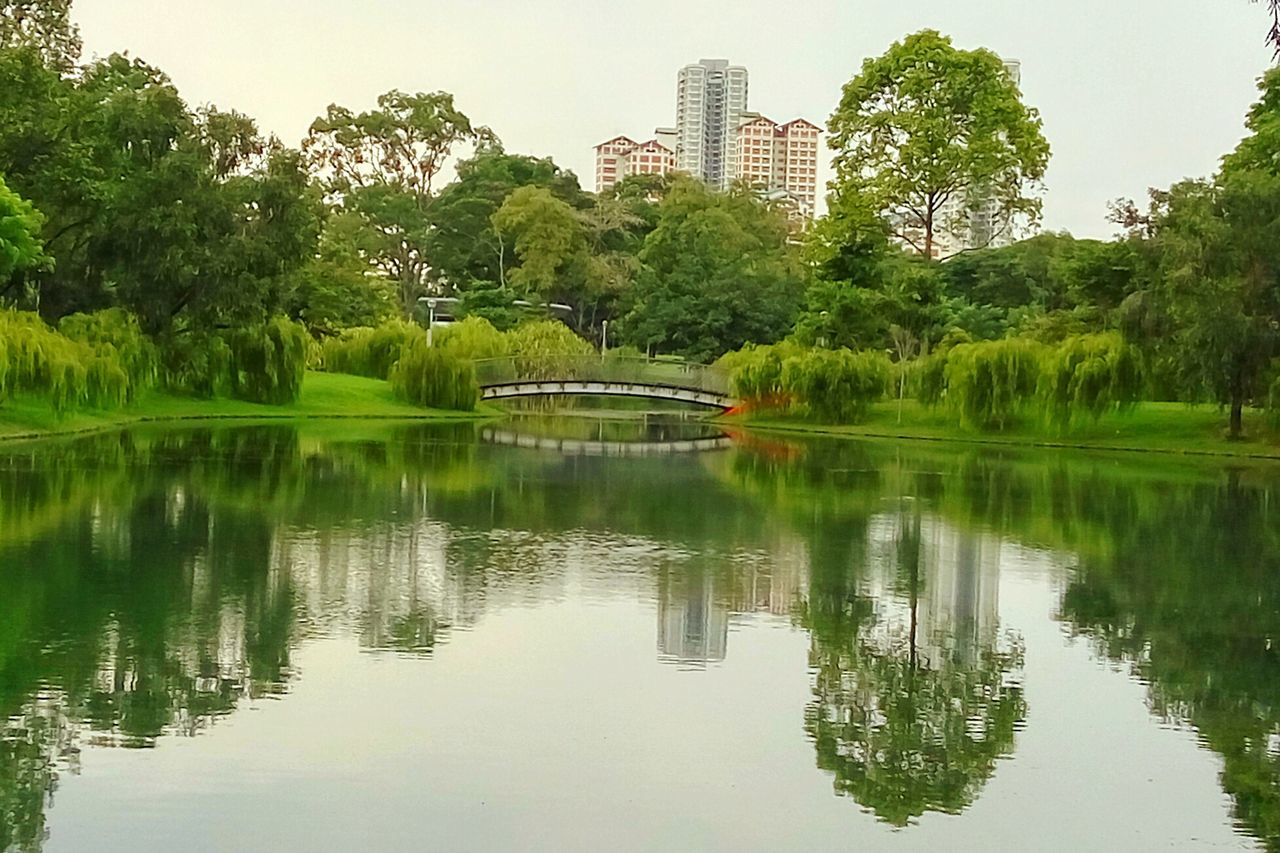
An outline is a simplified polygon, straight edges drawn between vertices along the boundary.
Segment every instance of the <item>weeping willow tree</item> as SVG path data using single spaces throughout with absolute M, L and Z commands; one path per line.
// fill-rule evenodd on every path
M 1042 371 L 1038 386 L 1038 395 L 1045 405 L 1045 417 L 1052 423 L 1065 428 L 1078 418 L 1087 417 L 1096 420 L 1104 413 L 1132 408 L 1144 390 L 1140 356 L 1118 333 L 1073 336 L 1046 352 L 1042 361 Z
M 749 345 L 740 350 L 725 354 L 714 365 L 729 374 L 731 387 L 736 395 L 755 404 L 770 407 L 784 407 L 789 403 L 783 384 L 783 365 L 786 360 L 803 352 L 799 347 L 785 342 L 770 346 Z
M 159 375 L 159 356 L 155 344 L 144 335 L 136 318 L 118 308 L 87 314 L 76 314 L 61 319 L 58 329 L 63 335 L 85 345 L 93 351 L 95 357 L 90 373 L 118 368 L 124 379 L 124 395 L 120 403 L 132 402 L 156 385 Z
M 115 352 L 95 352 L 93 347 L 60 334 L 48 326 L 36 314 L 11 311 L 0 311 L 0 404 L 20 393 L 44 399 L 57 414 L 81 407 L 114 408 L 124 404 L 128 397 L 129 380 Z
M 594 347 L 563 323 L 555 320 L 539 320 L 521 324 L 507 334 L 510 353 L 516 360 L 515 368 L 520 376 L 538 379 L 573 378 L 579 357 L 593 355 Z
M 945 371 L 946 401 L 959 415 L 962 425 L 973 428 L 1003 430 L 1013 422 L 1034 398 L 1039 378 L 1043 346 L 1029 340 L 1012 338 L 998 341 L 962 344 L 952 349 L 947 355 Z
M 300 395 L 307 365 L 309 336 L 303 325 L 278 316 L 261 327 L 242 331 L 232 336 L 230 347 L 232 354 L 231 394 L 237 398 L 260 403 L 281 405 L 295 402 Z
M 440 329 L 436 339 L 441 347 L 460 358 L 474 360 L 504 357 L 509 353 L 511 344 L 508 336 L 499 330 L 487 319 L 476 316 L 470 316 L 460 321 Z
M 399 398 L 418 405 L 450 410 L 469 411 L 474 409 L 479 398 L 479 389 L 473 364 L 470 360 L 460 358 L 442 347 L 429 347 L 424 340 L 409 345 L 391 372 L 389 379 L 393 390 Z
M 856 423 L 864 419 L 871 405 L 884 397 L 890 386 L 893 369 L 888 357 L 881 353 L 841 350 L 813 350 L 802 356 L 789 359 L 784 363 L 783 386 L 807 412 L 824 421 L 836 423 Z
M 326 370 L 335 373 L 344 373 L 378 379 L 387 379 L 406 346 L 419 340 L 426 342 L 426 332 L 416 324 L 400 320 L 393 320 L 373 328 L 355 328 L 325 342 L 323 353 L 323 362 Z

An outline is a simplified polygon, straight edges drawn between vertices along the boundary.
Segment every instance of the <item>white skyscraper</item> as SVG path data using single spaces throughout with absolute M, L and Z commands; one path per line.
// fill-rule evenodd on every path
M 730 65 L 726 60 L 704 60 L 681 69 L 678 77 L 676 139 L 677 169 L 702 179 L 712 187 L 726 189 L 738 171 L 735 134 L 748 107 L 748 73 L 746 67 Z

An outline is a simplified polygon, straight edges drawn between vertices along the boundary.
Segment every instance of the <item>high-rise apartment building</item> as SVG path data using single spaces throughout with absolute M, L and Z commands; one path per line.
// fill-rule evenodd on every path
M 653 174 L 666 175 L 676 168 L 676 153 L 669 145 L 670 133 L 668 129 L 661 128 L 656 131 L 655 138 L 643 143 L 638 143 L 625 136 L 616 137 L 596 147 L 596 192 L 605 192 L 627 176 L 643 174 Z M 668 141 L 668 145 L 663 142 L 664 136 Z
M 794 216 L 799 219 L 812 218 L 817 196 L 817 162 L 821 128 L 801 118 L 780 125 L 759 113 L 744 113 L 734 135 L 735 171 L 730 180 L 741 181 L 792 206 Z
M 631 174 L 667 174 L 676 170 L 697 178 L 722 191 L 740 180 L 757 189 L 763 197 L 786 205 L 797 223 L 813 218 L 817 197 L 817 162 L 822 128 L 800 118 L 782 125 L 756 113 L 748 112 L 748 72 L 744 66 L 730 65 L 727 60 L 702 60 L 681 69 L 678 75 L 676 126 L 656 128 L 654 139 L 642 144 L 622 135 L 596 146 L 596 191 L 603 192 Z
M 731 183 L 737 173 L 736 131 L 748 106 L 748 73 L 746 67 L 730 65 L 727 60 L 704 60 L 680 69 L 677 86 L 676 153 L 678 169 L 703 180 L 713 187 L 724 189 Z

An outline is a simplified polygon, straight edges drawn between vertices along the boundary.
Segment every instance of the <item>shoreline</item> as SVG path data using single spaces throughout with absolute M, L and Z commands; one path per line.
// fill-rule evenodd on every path
M 862 424 L 827 424 L 783 416 L 736 415 L 714 419 L 715 423 L 756 432 L 819 435 L 830 438 L 865 438 L 880 441 L 922 442 L 1033 450 L 1098 451 L 1212 459 L 1263 461 L 1280 461 L 1280 442 L 1263 426 L 1260 414 L 1247 421 L 1250 434 L 1243 441 L 1231 442 L 1225 438 L 1225 421 L 1214 406 L 1189 406 L 1179 403 L 1144 403 L 1128 415 L 1113 414 L 1079 429 L 1077 434 L 1051 435 L 1031 427 L 989 434 L 962 429 L 941 414 L 909 401 L 905 419 L 896 424 L 896 403 L 878 403 Z
M 422 408 L 394 399 L 386 382 L 338 374 L 310 373 L 298 402 L 283 406 L 251 403 L 229 399 L 202 400 L 154 393 L 133 407 L 112 412 L 73 412 L 60 419 L 39 404 L 10 401 L 8 407 L 0 407 L 0 445 L 94 435 L 143 425 L 212 422 L 275 422 L 332 420 L 449 422 L 480 421 L 501 416 L 501 412 L 483 404 L 474 411 L 468 412 Z
M 1253 441 L 1239 442 L 1239 449 L 1233 449 L 1224 439 L 1222 448 L 1203 448 L 1184 446 L 1146 446 L 1124 443 L 1112 443 L 1102 440 L 1038 437 L 1029 435 L 986 436 L 955 431 L 942 435 L 878 428 L 871 426 L 823 424 L 778 420 L 729 417 L 713 419 L 717 423 L 763 433 L 783 433 L 845 439 L 865 439 L 922 442 L 936 444 L 962 444 L 1011 449 L 1083 451 L 1217 459 L 1280 462 L 1280 448 Z

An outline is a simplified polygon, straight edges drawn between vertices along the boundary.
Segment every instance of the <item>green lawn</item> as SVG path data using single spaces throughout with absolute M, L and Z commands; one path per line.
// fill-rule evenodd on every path
M 1262 413 L 1246 412 L 1244 441 L 1227 441 L 1227 413 L 1214 406 L 1191 406 L 1175 403 L 1145 403 L 1124 414 L 1108 414 L 1096 422 L 1077 425 L 1064 432 L 1053 431 L 1038 423 L 1026 423 L 1002 432 L 982 432 L 960 428 L 954 415 L 941 408 L 929 408 L 910 400 L 904 402 L 900 424 L 897 403 L 876 404 L 863 424 L 844 426 L 822 424 L 795 417 L 762 414 L 728 419 L 753 428 L 860 436 L 886 437 L 1036 446 L 1052 446 L 1245 456 L 1280 457 L 1280 437 L 1268 427 Z
M 387 382 L 348 375 L 311 372 L 307 375 L 302 394 L 297 403 L 284 406 L 261 405 L 234 400 L 202 400 L 152 393 L 133 407 L 113 412 L 83 411 L 57 417 L 41 399 L 19 398 L 0 405 L 0 439 L 87 431 L 150 421 L 203 419 L 297 419 L 320 418 L 435 419 L 475 418 L 495 414 L 496 410 L 484 406 L 474 413 L 426 409 L 396 400 Z

